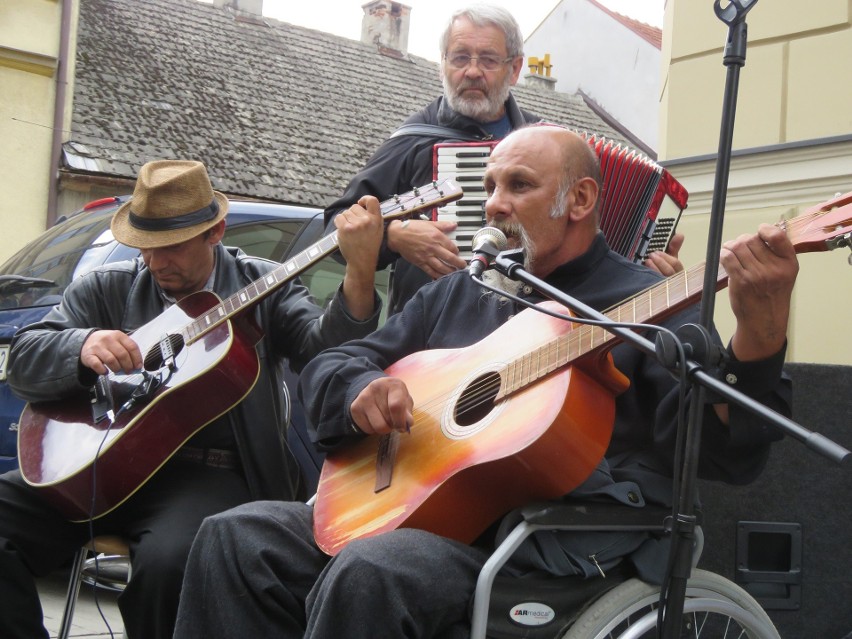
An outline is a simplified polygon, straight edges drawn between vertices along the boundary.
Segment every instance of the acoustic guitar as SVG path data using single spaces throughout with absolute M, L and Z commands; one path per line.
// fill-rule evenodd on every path
M 608 352 L 618 339 L 598 326 L 576 325 L 527 308 L 474 346 L 458 349 L 433 350 L 414 353 L 386 368 L 386 374 L 403 379 L 415 403 L 410 433 L 368 437 L 325 458 L 314 507 L 314 534 L 320 549 L 333 556 L 351 541 L 403 527 L 423 529 L 469 544 L 504 513 L 532 501 L 558 498 L 582 484 L 603 457 L 610 439 L 614 416 L 614 396 L 627 387 L 627 380 L 614 368 Z M 669 316 L 696 300 L 702 293 L 705 267 L 701 264 L 667 278 L 605 314 L 614 322 L 645 323 Z M 798 253 L 849 246 L 852 223 L 852 197 L 851 193 L 810 209 L 795 219 L 783 223 Z M 717 279 L 720 289 L 727 284 L 727 275 L 721 265 Z M 543 304 L 568 316 L 568 310 L 552 301 Z
M 89 395 L 26 405 L 20 420 L 18 438 L 20 468 L 24 479 L 73 522 L 103 517 L 133 494 L 195 433 L 239 403 L 252 390 L 260 370 L 255 346 L 262 334 L 246 310 L 338 248 L 338 232 L 333 232 L 225 300 L 205 291 L 191 294 L 131 334 L 144 356 L 144 370 L 129 375 L 113 373 L 100 377 Z M 444 179 L 381 203 L 382 216 L 387 220 L 407 216 L 462 197 L 463 191 L 453 181 Z

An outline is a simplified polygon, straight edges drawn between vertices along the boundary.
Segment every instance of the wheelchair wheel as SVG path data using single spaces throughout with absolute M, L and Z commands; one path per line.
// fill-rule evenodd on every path
M 688 581 L 681 636 L 699 639 L 722 639 L 747 637 L 751 639 L 780 639 L 769 617 L 756 601 L 740 587 L 717 574 L 695 569 Z M 562 639 L 632 639 L 656 637 L 656 628 L 659 588 L 636 579 L 631 579 L 601 596 L 582 613 L 562 637 Z

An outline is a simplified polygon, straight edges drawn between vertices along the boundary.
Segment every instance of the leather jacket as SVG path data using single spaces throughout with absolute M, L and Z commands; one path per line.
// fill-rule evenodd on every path
M 377 327 L 380 301 L 371 319 L 362 322 L 353 319 L 345 309 L 339 291 L 324 312 L 313 303 L 306 288 L 293 279 L 244 312 L 264 331 L 256 349 L 260 364 L 257 381 L 243 400 L 226 413 L 253 499 L 292 499 L 305 497 L 300 490 L 300 471 L 286 444 L 286 395 L 282 392 L 284 368 L 288 363 L 296 373 L 315 355 L 325 348 L 368 334 Z M 98 329 L 116 329 L 132 332 L 160 315 L 164 309 L 163 299 L 155 281 L 139 256 L 135 260 L 102 266 L 74 280 L 66 290 L 62 301 L 39 322 L 20 329 L 12 341 L 9 383 L 14 392 L 23 399 L 31 402 L 57 399 L 88 391 L 96 379 L 95 373 L 79 364 L 82 347 L 89 334 Z M 277 267 L 277 263 L 247 256 L 240 250 L 219 245 L 216 250 L 216 264 L 213 290 L 223 300 Z

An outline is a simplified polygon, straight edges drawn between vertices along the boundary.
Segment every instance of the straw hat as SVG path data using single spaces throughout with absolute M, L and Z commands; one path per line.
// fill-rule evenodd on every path
M 162 160 L 147 163 L 140 169 L 132 199 L 122 205 L 114 215 L 110 226 L 116 240 L 128 246 L 141 249 L 162 247 L 177 244 L 192 238 L 214 226 L 226 216 L 228 209 L 228 200 L 224 195 L 213 190 L 204 164 L 196 161 Z

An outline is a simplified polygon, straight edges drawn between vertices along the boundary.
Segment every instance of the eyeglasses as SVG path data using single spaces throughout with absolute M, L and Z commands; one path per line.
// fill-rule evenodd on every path
M 472 56 L 462 53 L 446 55 L 443 57 L 451 66 L 457 69 L 466 69 L 475 59 L 479 68 L 486 71 L 493 71 L 497 69 L 501 66 L 513 60 L 515 56 L 511 56 L 504 59 L 497 56 L 491 55 Z

